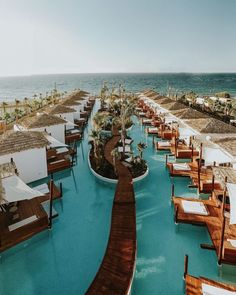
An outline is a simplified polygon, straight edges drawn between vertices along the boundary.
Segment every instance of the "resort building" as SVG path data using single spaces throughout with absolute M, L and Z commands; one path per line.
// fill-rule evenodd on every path
M 11 158 L 14 161 L 17 168 L 17 171 L 20 177 L 25 183 L 29 183 L 46 177 L 48 176 L 46 148 L 49 144 L 48 140 L 45 137 L 42 132 L 34 131 L 9 131 L 0 136 L 0 164 L 8 163 L 11 162 Z
M 51 115 L 49 115 L 45 113 L 39 113 L 35 116 L 28 117 L 22 120 L 16 125 L 14 127 L 15 130 L 22 130 L 47 132 L 50 135 L 59 141 L 63 143 L 65 143 L 65 127 L 67 123 L 67 121 L 57 116 Z

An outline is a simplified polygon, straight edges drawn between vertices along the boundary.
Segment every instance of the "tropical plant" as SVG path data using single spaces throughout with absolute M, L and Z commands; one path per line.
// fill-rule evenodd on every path
M 143 152 L 146 147 L 147 149 L 147 145 L 145 143 L 139 142 L 137 145 L 137 147 L 139 154 L 140 159 L 144 158 L 143 157 Z
M 119 151 L 118 153 L 118 148 L 114 148 L 116 149 L 113 149 L 111 153 L 113 160 L 113 165 L 115 174 L 117 175 L 116 164 L 116 159 L 118 159 L 120 155 Z

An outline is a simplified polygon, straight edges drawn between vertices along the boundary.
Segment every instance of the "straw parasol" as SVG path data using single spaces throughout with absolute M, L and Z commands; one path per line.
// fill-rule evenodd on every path
M 158 104 L 162 104 L 160 105 L 164 104 L 167 104 L 173 102 L 173 100 L 167 97 L 165 97 L 163 98 L 158 100 Z
M 0 136 L 0 156 L 8 154 L 10 154 L 23 151 L 23 150 L 27 150 L 32 149 L 45 147 L 49 145 L 48 141 L 45 137 L 42 132 L 36 131 L 9 131 L 4 134 Z
M 170 111 L 173 110 L 181 110 L 186 109 L 186 106 L 185 105 L 178 102 L 172 101 L 170 103 L 164 104 L 162 102 L 162 107 Z
M 212 118 L 201 118 L 203 119 L 199 119 L 185 120 L 186 123 L 194 129 L 200 132 L 201 133 L 236 133 L 236 127 L 233 126 L 216 119 Z
M 181 119 L 196 119 L 205 118 L 209 118 L 209 116 L 203 113 L 193 109 L 194 108 L 184 108 L 186 109 L 175 110 L 171 112 L 177 117 Z

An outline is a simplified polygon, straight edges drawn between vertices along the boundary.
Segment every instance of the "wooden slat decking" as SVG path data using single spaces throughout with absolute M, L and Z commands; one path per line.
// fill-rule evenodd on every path
M 197 278 L 193 276 L 187 275 L 185 280 L 186 282 L 186 294 L 189 295 L 202 295 L 202 283 L 203 283 L 216 287 L 223 288 L 230 291 L 236 291 L 236 286 L 234 286 L 227 284 L 219 282 L 214 281 L 203 277 Z
M 40 232 L 48 228 L 48 217 L 42 206 L 41 206 L 39 198 L 35 198 L 30 200 L 26 200 L 18 202 L 18 208 L 17 212 L 19 215 L 19 220 L 17 221 L 23 220 L 31 216 L 36 215 L 38 219 L 35 221 L 19 228 L 13 231 L 9 231 L 8 226 L 13 223 L 11 220 L 11 213 L 0 212 L 0 252 L 1 252 L 13 246 L 14 246 Z
M 220 249 L 221 238 L 222 228 L 222 213 L 220 208 L 215 200 L 198 200 L 190 198 L 173 197 L 174 206 L 177 211 L 176 222 L 185 223 L 204 225 L 206 226 L 215 249 L 218 258 L 219 257 Z M 228 217 L 226 219 L 224 241 L 223 245 L 224 247 L 223 256 L 221 262 L 223 263 L 231 264 L 236 265 L 236 248 L 231 245 L 227 239 L 231 239 L 236 240 L 236 225 L 230 225 Z M 183 209 L 181 204 L 182 200 L 187 200 L 185 199 L 204 203 L 209 213 L 207 216 L 195 214 L 185 213 Z
M 106 295 L 124 295 L 128 294 L 132 281 L 135 263 L 136 253 L 136 217 L 135 200 L 131 173 L 118 159 L 115 164 L 118 177 L 118 182 L 113 203 L 111 226 L 109 239 L 106 251 L 101 265 L 92 283 L 86 293 L 88 295 L 97 295 L 101 294 Z M 109 142 L 105 145 L 105 156 L 107 161 L 113 164 L 113 159 L 111 155 L 111 152 L 114 148 L 120 139 L 119 131 L 113 129 L 113 136 Z

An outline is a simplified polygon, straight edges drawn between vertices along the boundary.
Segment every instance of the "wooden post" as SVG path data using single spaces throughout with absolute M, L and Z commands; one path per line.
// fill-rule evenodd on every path
M 173 183 L 171 189 L 171 196 L 174 197 L 174 191 L 175 187 Z
M 176 134 L 174 138 L 175 142 L 175 156 L 177 156 L 177 141 Z
M 194 150 L 193 143 L 191 146 L 191 160 L 193 163 Z
M 153 134 L 153 141 L 152 142 L 154 147 L 155 143 L 154 136 Z
M 63 191 L 62 182 L 60 182 L 60 197 L 64 196 L 63 195 Z
M 53 203 L 52 205 L 53 201 L 53 185 L 54 183 L 52 179 L 50 181 L 50 200 L 49 215 L 49 227 L 51 230 L 52 226 L 52 207 Z
M 215 177 L 213 173 L 212 180 L 212 188 L 211 197 L 213 197 L 214 191 Z
M 184 260 L 184 281 L 186 277 L 186 276 L 188 273 L 188 255 L 185 255 Z
M 175 211 L 174 209 L 175 213 L 174 220 L 177 225 L 178 221 L 178 205 L 175 205 Z
M 166 159 L 165 163 L 166 161 L 166 165 L 167 167 L 168 158 L 168 154 L 166 154 Z
M 200 155 L 198 165 L 198 190 L 200 194 L 200 182 L 201 178 L 200 180 L 201 173 L 201 169 L 202 155 L 202 144 L 201 142 L 200 151 Z
M 218 259 L 218 263 L 220 266 L 222 262 L 223 252 L 224 239 L 225 227 L 225 217 L 223 213 L 223 218 L 221 232 L 221 238 L 219 250 Z

